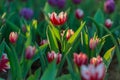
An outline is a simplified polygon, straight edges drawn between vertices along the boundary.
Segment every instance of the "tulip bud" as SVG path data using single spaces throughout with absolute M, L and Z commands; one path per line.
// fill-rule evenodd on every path
M 9 61 L 6 54 L 2 54 L 2 56 L 0 60 L 0 72 L 6 72 L 7 69 L 10 69 Z
M 47 56 L 48 62 L 52 62 L 55 58 L 56 59 L 56 63 L 59 64 L 61 60 L 62 55 L 59 53 L 57 54 L 53 51 L 49 52 L 48 52 Z
M 18 39 L 18 35 L 17 32 L 11 32 L 9 36 L 9 41 L 12 43 L 16 43 L 17 39 Z
M 98 56 L 96 57 L 98 58 L 92 57 L 94 58 L 90 59 L 90 64 L 92 64 L 96 66 L 102 63 L 103 61 L 102 57 Z
M 57 0 L 57 4 L 58 8 L 64 8 L 65 6 L 66 0 Z
M 100 64 L 95 67 L 95 66 L 90 64 L 88 67 L 84 65 L 81 66 L 81 74 L 82 80 L 104 80 L 105 74 L 105 68 L 104 64 L 100 63 L 102 64 Z
M 74 4 L 78 4 L 83 0 L 72 0 Z
M 106 0 L 104 4 L 104 10 L 106 13 L 110 13 L 114 12 L 115 8 L 115 4 L 114 0 Z
M 106 19 L 105 24 L 105 25 L 107 28 L 111 28 L 113 23 L 111 20 L 112 19 Z
M 73 59 L 75 64 L 79 67 L 84 64 L 87 64 L 88 62 L 88 58 L 86 54 L 82 53 L 78 54 L 76 53 L 74 53 L 74 59 Z
M 95 49 L 99 42 L 99 40 L 100 39 L 96 38 L 97 39 L 91 38 L 89 44 L 90 47 L 93 51 Z
M 56 6 L 57 4 L 57 0 L 48 0 L 48 3 L 52 6 Z
M 40 45 L 44 45 L 45 44 L 49 42 L 46 40 L 42 40 L 40 43 Z
M 20 16 L 24 17 L 26 20 L 30 20 L 32 18 L 33 14 L 33 10 L 29 8 L 22 8 L 20 11 Z
M 30 59 L 34 56 L 36 48 L 31 46 L 29 46 L 26 48 L 25 55 L 26 59 Z
M 62 25 L 66 22 L 67 18 L 67 13 L 65 12 L 58 13 L 60 14 L 58 15 L 54 12 L 51 14 L 49 14 L 50 20 L 51 21 L 53 25 Z
M 84 14 L 83 10 L 79 9 L 78 8 L 75 12 L 75 15 L 77 19 L 79 19 L 83 18 Z
M 66 39 L 68 40 L 74 33 L 75 32 L 71 29 L 68 29 L 67 33 L 66 34 Z

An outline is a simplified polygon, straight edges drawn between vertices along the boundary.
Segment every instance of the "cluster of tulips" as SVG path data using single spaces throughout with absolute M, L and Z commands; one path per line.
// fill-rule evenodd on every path
M 113 25 L 113 21 L 109 18 L 105 19 L 103 24 L 102 24 L 109 33 L 110 34 L 108 34 L 104 36 L 103 35 L 98 38 L 99 37 L 97 32 L 94 33 L 94 37 L 90 36 L 89 37 L 89 33 L 87 33 L 87 27 L 83 28 L 84 25 L 85 27 L 85 23 L 81 21 L 84 18 L 85 14 L 83 9 L 79 8 L 77 8 L 74 12 L 74 16 L 77 20 L 81 22 L 80 26 L 75 32 L 75 29 L 69 28 L 63 28 L 64 26 L 68 26 L 67 21 L 69 20 L 69 16 L 67 10 L 66 12 L 62 12 L 62 10 L 58 15 L 57 13 L 52 11 L 52 13 L 47 13 L 47 15 L 44 15 L 45 22 L 46 23 L 48 24 L 46 31 L 45 37 L 46 39 L 39 40 L 38 34 L 43 35 L 39 31 L 38 29 L 37 20 L 33 20 L 33 22 L 31 22 L 35 12 L 30 8 L 25 7 L 21 9 L 20 8 L 19 15 L 20 19 L 22 26 L 23 27 L 17 28 L 22 30 L 17 30 L 16 26 L 14 27 L 13 28 L 14 24 L 8 22 L 10 21 L 6 19 L 6 24 L 12 24 L 12 27 L 13 31 L 10 31 L 9 35 L 7 36 L 8 38 L 8 42 L 5 40 L 3 40 L 4 46 L 7 48 L 4 54 L 2 51 L 2 54 L 0 58 L 0 72 L 7 72 L 10 68 L 10 72 L 14 73 L 13 65 L 11 62 L 13 61 L 10 55 L 10 53 L 5 53 L 8 52 L 12 52 L 13 50 L 13 55 L 17 61 L 16 60 L 16 64 L 18 61 L 17 67 L 20 68 L 16 74 L 12 74 L 13 79 L 20 80 L 28 78 L 30 76 L 29 80 L 33 79 L 31 77 L 32 72 L 29 73 L 29 70 L 33 63 L 39 59 L 40 59 L 40 66 L 42 75 L 39 75 L 40 80 L 44 80 L 49 79 L 44 77 L 44 75 L 49 77 L 50 73 L 48 69 L 47 71 L 46 65 L 50 70 L 52 68 L 48 66 L 55 62 L 55 66 L 56 64 L 59 69 L 58 72 L 59 72 L 60 69 L 60 73 L 62 70 L 63 64 L 65 67 L 70 65 L 77 70 L 76 73 L 79 74 L 79 78 L 82 80 L 104 80 L 106 76 L 106 73 L 112 58 L 115 48 L 113 44 L 111 49 L 102 52 L 105 53 L 103 57 L 101 55 L 103 46 L 105 42 L 106 37 L 111 36 L 112 33 L 109 32 L 109 30 Z M 113 0 L 106 0 L 104 3 L 104 12 L 108 14 L 112 14 L 115 10 L 115 1 Z M 48 4 L 53 7 L 58 7 L 56 8 L 63 9 L 66 5 L 66 0 L 47 0 L 47 4 Z M 19 39 L 19 44 L 24 44 L 24 46 L 18 46 L 22 48 L 23 48 L 21 52 L 23 53 L 19 54 L 16 54 L 15 52 L 18 41 Z M 81 4 L 83 0 L 71 0 L 72 4 L 77 5 Z M 77 47 L 79 46 L 75 47 L 78 43 L 81 49 L 77 51 L 71 49 L 79 48 Z M 57 77 L 63 75 L 56 72 L 53 72 Z M 17 78 L 16 79 L 17 74 L 22 74 L 22 78 L 21 79 L 21 75 Z M 97 24 L 94 20 L 92 21 L 100 27 L 102 25 Z M 21 36 L 26 39 L 21 39 L 21 43 L 20 40 Z M 76 75 L 77 74 L 74 75 L 70 75 L 74 77 L 72 77 L 73 79 Z M 101 0 L 96 0 L 97 3 L 101 2 L 99 1 Z M 25 2 L 28 0 L 21 0 Z M 71 70 L 69 74 L 71 74 L 72 70 Z M 7 1 L 12 2 L 12 0 Z M 69 64 L 70 60 L 72 62 Z M 56 80 L 54 79 L 50 78 L 52 79 L 50 80 Z M 33 25 L 34 23 L 34 27 L 33 29 Z M 33 74 L 37 74 L 37 72 Z M 20 55 L 20 57 L 17 56 Z M 74 22 L 69 22 L 72 23 Z M 113 38 L 112 39 L 115 41 Z M 1 44 L 0 47 L 1 49 Z M 82 51 L 85 50 L 87 51 Z M 23 71 L 26 70 L 25 72 Z M 44 14 L 44 10 L 43 13 Z

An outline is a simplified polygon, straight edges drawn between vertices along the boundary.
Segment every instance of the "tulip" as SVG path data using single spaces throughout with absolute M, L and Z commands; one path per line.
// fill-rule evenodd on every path
M 72 0 L 74 4 L 78 4 L 83 0 Z
M 81 72 L 82 80 L 104 80 L 105 72 L 105 68 L 104 64 L 100 63 L 102 64 L 100 64 L 95 67 L 95 66 L 90 64 L 88 67 L 84 65 L 81 66 Z
M 92 64 L 96 66 L 102 63 L 103 61 L 102 57 L 98 56 L 95 58 L 94 56 L 91 60 L 90 58 L 90 64 Z
M 66 22 L 67 18 L 67 14 L 68 13 L 64 12 L 59 13 L 58 17 L 57 15 L 54 11 L 52 14 L 49 14 L 50 20 L 51 21 L 53 25 L 62 25 Z
M 12 43 L 16 43 L 17 39 L 18 39 L 18 35 L 17 32 L 11 32 L 9 36 L 9 41 Z
M 22 8 L 20 11 L 20 16 L 24 17 L 26 20 L 30 20 L 32 18 L 33 14 L 33 10 L 29 8 Z
M 106 0 L 104 4 L 104 10 L 106 13 L 110 13 L 114 12 L 115 8 L 115 4 L 114 0 Z
M 64 8 L 65 6 L 66 0 L 57 0 L 57 4 L 58 8 Z
M 2 54 L 2 56 L 0 60 L 0 72 L 6 72 L 6 70 L 10 69 L 9 61 L 6 54 Z
M 29 46 L 26 48 L 25 55 L 26 59 L 28 59 L 28 60 L 32 58 L 34 56 L 36 48 L 31 46 Z
M 99 42 L 99 39 L 98 38 L 94 39 L 96 38 L 91 38 L 89 44 L 90 47 L 93 51 L 95 49 Z
M 75 32 L 71 29 L 68 29 L 66 35 L 66 39 L 68 40 L 74 33 Z
M 88 59 L 87 55 L 81 52 L 80 54 L 74 53 L 74 59 L 73 59 L 75 64 L 79 67 L 84 64 L 87 64 L 88 63 Z
M 55 58 L 56 59 L 56 63 L 59 64 L 61 60 L 62 55 L 59 53 L 57 54 L 53 51 L 49 52 L 48 52 L 47 56 L 48 62 L 52 62 Z
M 83 10 L 79 9 L 78 8 L 75 12 L 75 15 L 77 19 L 79 19 L 83 18 L 84 14 Z
M 57 4 L 57 0 L 48 0 L 48 3 L 52 6 L 56 6 Z
M 112 19 L 106 19 L 105 24 L 105 25 L 107 28 L 111 28 L 113 23 L 111 20 Z
M 40 43 L 40 45 L 44 45 L 45 44 L 49 42 L 46 40 L 42 40 Z

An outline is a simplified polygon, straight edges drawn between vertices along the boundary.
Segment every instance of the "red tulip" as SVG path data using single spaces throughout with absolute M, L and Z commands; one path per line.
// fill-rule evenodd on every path
M 96 66 L 102 63 L 103 61 L 102 57 L 98 56 L 95 58 L 94 56 L 91 60 L 90 58 L 90 64 L 92 64 Z
M 74 63 L 79 67 L 84 64 L 87 64 L 88 60 L 88 59 L 87 55 L 81 52 L 80 54 L 74 53 Z
M 85 65 L 83 65 L 81 67 L 81 72 L 82 80 L 104 80 L 105 72 L 105 68 L 104 64 L 100 63 L 102 64 L 100 64 L 95 67 L 95 66 L 90 64 L 87 68 Z
M 75 32 L 71 29 L 68 29 L 67 33 L 66 34 L 66 39 L 68 40 L 74 33 Z
M 52 62 L 55 58 L 56 59 L 56 63 L 59 64 L 61 60 L 62 55 L 59 53 L 57 54 L 53 51 L 49 52 L 48 52 L 47 56 L 48 62 Z
M 93 51 L 95 49 L 99 42 L 99 39 L 98 38 L 94 39 L 96 38 L 91 38 L 89 44 L 90 47 Z
M 18 39 L 18 35 L 17 32 L 11 32 L 9 36 L 9 41 L 12 43 L 16 43 L 17 39 Z
M 66 22 L 67 18 L 67 13 L 65 12 L 58 13 L 60 14 L 58 15 L 54 12 L 51 14 L 49 14 L 50 20 L 51 21 L 53 25 L 62 25 Z
M 0 60 L 0 73 L 1 71 L 6 72 L 7 69 L 10 69 L 9 61 L 6 54 L 3 54 Z
M 75 12 L 75 15 L 77 19 L 79 19 L 83 18 L 84 14 L 83 10 L 79 9 L 78 8 Z
M 26 59 L 30 59 L 34 56 L 36 48 L 31 46 L 28 46 L 26 49 L 25 55 Z
M 44 45 L 45 44 L 49 42 L 46 40 L 42 40 L 40 43 L 40 45 Z
M 112 23 L 114 23 L 110 20 L 112 19 L 106 19 L 105 24 L 105 25 L 107 28 L 111 28 L 112 27 Z

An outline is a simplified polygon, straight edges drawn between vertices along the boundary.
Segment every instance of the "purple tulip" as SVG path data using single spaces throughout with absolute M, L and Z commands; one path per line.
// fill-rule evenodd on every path
M 33 10 L 29 8 L 22 8 L 20 11 L 20 16 L 24 17 L 26 20 L 30 20 L 33 16 Z
M 115 4 L 114 0 L 106 0 L 104 4 L 104 10 L 106 13 L 110 13 L 114 12 L 115 8 Z
M 48 0 L 48 3 L 52 6 L 56 6 L 57 4 L 57 0 Z
M 58 8 L 64 8 L 65 6 L 66 0 L 57 0 L 57 4 Z
M 72 0 L 74 4 L 78 4 L 83 0 Z

